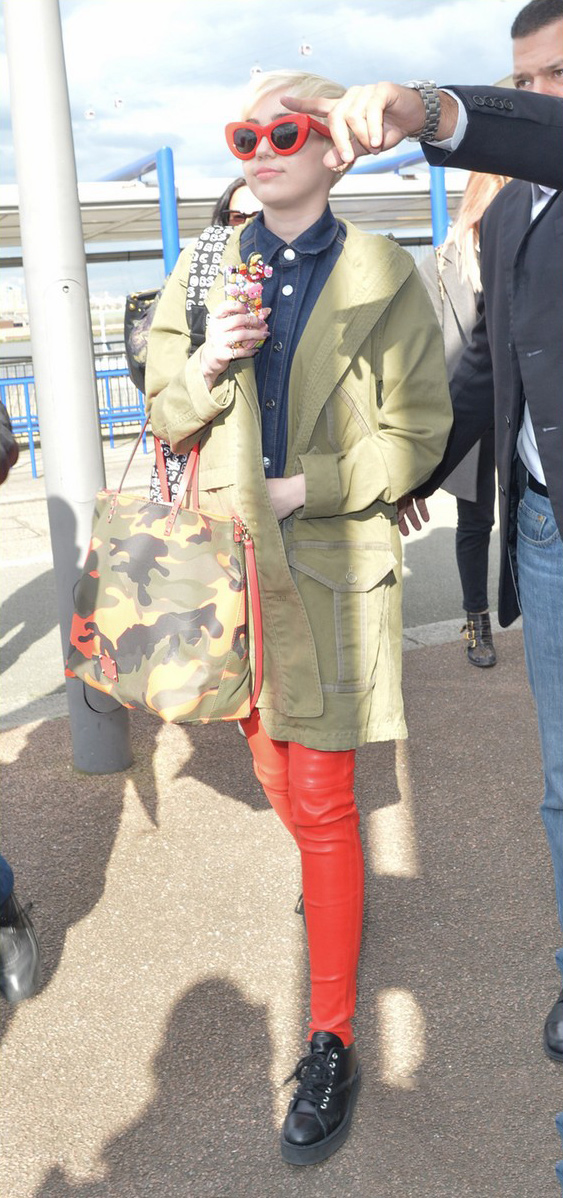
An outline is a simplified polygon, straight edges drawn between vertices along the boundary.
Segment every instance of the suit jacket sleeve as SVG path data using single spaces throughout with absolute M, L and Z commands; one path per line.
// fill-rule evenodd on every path
M 481 87 L 463 87 L 444 85 L 456 95 L 465 106 L 468 116 L 468 128 L 460 146 L 452 152 L 423 143 L 422 148 L 430 164 L 508 175 L 559 190 L 563 190 L 563 98 L 531 94 L 522 90 Z
M 492 361 L 488 339 L 484 298 L 480 295 L 477 308 L 477 322 L 473 331 L 472 340 L 463 353 L 450 384 L 450 392 L 453 406 L 454 422 L 443 459 L 428 480 L 414 492 L 417 497 L 427 497 L 435 491 L 462 460 L 471 448 L 494 423 L 494 394 Z

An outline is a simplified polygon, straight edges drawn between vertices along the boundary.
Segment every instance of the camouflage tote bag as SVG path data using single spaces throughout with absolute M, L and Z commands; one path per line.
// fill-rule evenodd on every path
M 74 593 L 74 609 L 66 671 L 127 707 L 152 712 L 167 722 L 204 722 L 246 719 L 256 703 L 262 683 L 262 623 L 253 541 L 242 521 L 200 511 L 197 487 L 199 446 L 189 455 L 175 502 L 157 502 L 121 491 L 138 442 L 117 490 L 98 493 L 88 556 Z M 166 474 L 159 443 L 155 440 L 161 471 Z M 182 505 L 189 493 L 189 506 Z

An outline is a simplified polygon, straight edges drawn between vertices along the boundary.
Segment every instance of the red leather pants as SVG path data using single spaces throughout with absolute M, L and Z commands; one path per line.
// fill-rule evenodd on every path
M 301 853 L 304 903 L 309 950 L 311 990 L 311 1033 L 322 1030 L 337 1034 L 346 1046 L 354 1040 L 351 1022 L 355 1010 L 357 966 L 361 939 L 363 904 L 363 859 L 358 827 L 359 821 L 353 790 L 355 750 L 328 752 L 309 749 L 291 742 L 270 740 L 256 710 L 242 725 L 252 753 L 255 772 L 272 806 L 296 841 Z

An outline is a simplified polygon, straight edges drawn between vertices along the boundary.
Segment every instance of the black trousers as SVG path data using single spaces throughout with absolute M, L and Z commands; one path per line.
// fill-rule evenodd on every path
M 481 439 L 477 483 L 477 497 L 475 502 L 457 498 L 456 558 L 462 587 L 463 610 L 473 612 L 481 612 L 488 609 L 488 566 L 490 535 L 494 521 L 495 480 L 494 430 L 492 427 Z

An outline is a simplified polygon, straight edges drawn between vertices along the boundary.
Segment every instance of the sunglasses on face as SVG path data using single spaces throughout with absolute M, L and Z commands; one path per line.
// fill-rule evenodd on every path
M 253 158 L 263 137 L 266 137 L 275 154 L 284 155 L 292 155 L 302 148 L 312 130 L 329 139 L 331 135 L 327 127 L 306 114 L 293 114 L 289 117 L 281 116 L 265 127 L 252 122 L 231 122 L 225 128 L 226 139 L 232 153 L 240 159 L 247 160 Z
M 226 210 L 221 216 L 221 222 L 223 226 L 237 226 L 259 215 L 260 209 L 250 213 L 246 213 L 236 210 Z

